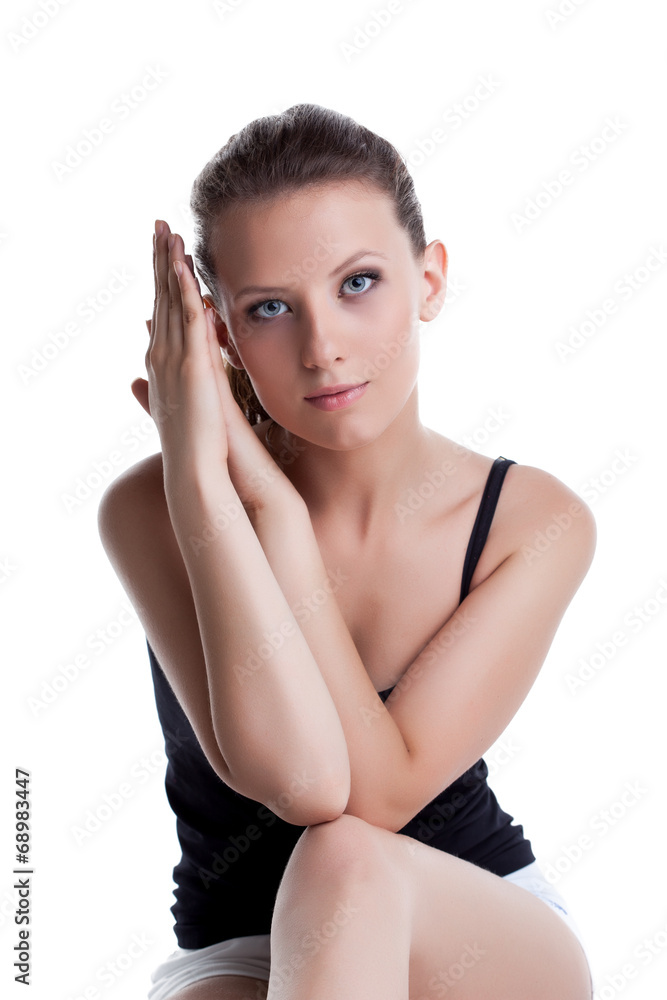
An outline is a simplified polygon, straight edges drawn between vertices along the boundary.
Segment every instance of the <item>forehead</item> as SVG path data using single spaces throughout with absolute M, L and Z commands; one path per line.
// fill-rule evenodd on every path
M 315 271 L 315 264 L 327 274 L 352 253 L 366 247 L 397 253 L 408 251 L 408 236 L 397 222 L 393 200 L 375 187 L 355 180 L 323 184 L 292 192 L 256 204 L 234 206 L 223 213 L 218 222 L 215 244 L 216 269 L 222 292 L 232 292 L 250 276 L 258 284 L 276 284 L 287 275 Z

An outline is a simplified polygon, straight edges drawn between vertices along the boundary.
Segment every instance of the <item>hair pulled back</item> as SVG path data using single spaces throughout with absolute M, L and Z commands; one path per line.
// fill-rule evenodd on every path
M 233 135 L 205 166 L 194 182 L 190 200 L 195 232 L 193 255 L 196 265 L 218 308 L 221 304 L 214 259 L 216 226 L 223 211 L 234 205 L 255 203 L 328 181 L 358 180 L 372 185 L 392 198 L 398 224 L 406 230 L 415 259 L 420 259 L 426 245 L 421 209 L 407 165 L 396 148 L 388 141 L 345 115 L 315 104 L 299 103 L 279 114 L 258 118 Z M 255 424 L 269 417 L 257 398 L 247 373 L 230 365 L 223 359 L 234 397 L 251 424 Z

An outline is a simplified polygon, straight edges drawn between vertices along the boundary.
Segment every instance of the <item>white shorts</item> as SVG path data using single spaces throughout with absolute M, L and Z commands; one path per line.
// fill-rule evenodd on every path
M 270 969 L 270 935 L 257 935 L 233 938 L 199 949 L 176 949 L 151 975 L 152 986 L 148 994 L 148 1000 L 167 1000 L 178 991 L 202 979 L 215 976 L 231 975 L 246 976 L 268 981 Z M 569 913 L 566 902 L 556 888 L 547 881 L 537 861 L 503 877 L 527 890 L 550 905 L 573 931 L 586 951 L 582 936 L 575 922 Z

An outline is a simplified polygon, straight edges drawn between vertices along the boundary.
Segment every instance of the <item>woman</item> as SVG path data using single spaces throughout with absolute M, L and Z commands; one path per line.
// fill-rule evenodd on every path
M 445 299 L 447 255 L 441 240 L 426 243 L 420 209 L 406 165 L 390 143 L 344 116 L 307 103 L 250 124 L 224 146 L 196 179 L 191 204 L 197 229 L 196 265 L 209 290 L 203 297 L 181 239 L 158 221 L 153 243 L 156 294 L 146 361 L 148 380 L 135 380 L 132 391 L 157 422 L 162 451 L 125 472 L 106 492 L 100 510 L 100 533 L 111 560 L 144 625 L 169 762 L 166 785 L 184 855 L 175 870 L 177 951 L 153 973 L 152 1000 L 266 997 L 295 1000 L 342 998 L 417 1000 L 455 993 L 457 1000 L 584 1000 L 592 990 L 587 958 L 563 898 L 545 881 L 521 827 L 497 805 L 482 756 L 506 728 L 534 681 L 562 616 L 590 565 L 596 540 L 592 514 L 571 490 L 543 470 L 474 453 L 420 424 L 417 401 L 419 324 L 436 318 Z

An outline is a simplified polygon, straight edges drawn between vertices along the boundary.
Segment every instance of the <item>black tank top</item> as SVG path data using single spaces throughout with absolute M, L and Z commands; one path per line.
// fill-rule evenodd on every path
M 171 906 L 179 948 L 201 948 L 232 937 L 270 933 L 271 917 L 280 880 L 296 842 L 306 827 L 288 824 L 262 804 L 240 794 L 225 784 L 210 765 L 147 640 L 158 714 L 164 735 L 167 764 L 165 784 L 168 800 L 177 818 L 177 833 L 183 855 L 173 871 L 176 902 Z M 398 832 L 464 859 L 503 877 L 536 860 L 521 825 L 513 824 L 513 817 L 502 810 L 487 783 L 488 767 L 482 758 L 427 805 Z M 514 461 L 497 457 L 489 473 L 465 557 L 460 600 L 465 598 L 478 560 L 486 540 L 506 471 Z M 392 688 L 379 693 L 384 703 Z

